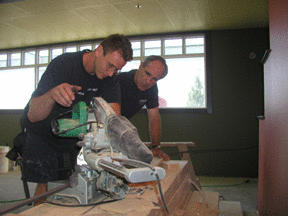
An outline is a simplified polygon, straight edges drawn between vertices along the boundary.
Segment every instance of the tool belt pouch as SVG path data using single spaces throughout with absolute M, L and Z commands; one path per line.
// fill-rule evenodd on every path
M 25 138 L 26 136 L 25 132 L 22 132 L 18 134 L 13 140 L 13 147 L 6 155 L 7 158 L 13 161 L 16 161 L 18 157 L 22 155 L 22 150 L 25 142 Z

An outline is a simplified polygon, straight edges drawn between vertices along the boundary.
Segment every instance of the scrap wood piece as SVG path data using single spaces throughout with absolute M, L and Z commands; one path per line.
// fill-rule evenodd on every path
M 179 163 L 175 163 L 175 161 L 160 161 L 162 162 L 158 165 L 161 167 L 165 169 L 166 170 L 170 169 L 168 170 L 175 169 L 173 170 L 178 169 L 181 167 L 179 167 Z
M 201 215 L 210 216 L 218 216 L 219 214 L 219 207 L 218 209 L 219 203 L 219 194 L 218 192 L 200 191 L 194 191 L 192 195 L 186 208 L 186 211 L 185 216 L 203 216 Z
M 176 209 L 185 209 L 189 202 L 193 192 L 193 188 L 191 183 L 191 179 L 187 177 L 182 181 L 182 182 L 179 186 L 178 184 L 177 190 L 171 198 L 168 203 L 168 209 L 174 214 Z
M 169 203 L 178 189 L 178 187 L 182 184 L 184 179 L 189 178 L 190 178 L 189 172 L 190 170 L 189 169 L 190 167 L 187 161 L 177 161 L 178 165 L 179 165 L 180 169 L 175 169 L 167 170 L 167 179 L 166 177 L 162 180 L 163 182 L 163 186 L 165 193 L 165 200 Z M 169 180 L 170 181 L 168 184 L 165 182 Z M 165 186 L 169 186 L 166 190 Z M 176 162 L 175 160 L 174 163 Z

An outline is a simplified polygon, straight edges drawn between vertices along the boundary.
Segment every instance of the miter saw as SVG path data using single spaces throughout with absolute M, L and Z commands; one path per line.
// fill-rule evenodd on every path
M 104 99 L 98 97 L 93 99 L 89 106 L 84 102 L 80 102 L 74 105 L 71 118 L 61 118 L 65 116 L 52 120 L 52 130 L 55 135 L 66 137 L 76 137 L 80 138 L 77 145 L 82 147 L 81 152 L 86 163 L 76 167 L 76 171 L 71 178 L 71 187 L 59 193 L 55 196 L 71 197 L 75 198 L 80 204 L 88 204 L 94 202 L 97 197 L 105 195 L 115 199 L 123 199 L 129 193 L 129 183 L 137 183 L 155 181 L 164 178 L 165 174 L 165 170 L 160 167 L 153 167 L 149 164 L 153 158 L 152 152 L 148 148 L 140 139 L 137 130 L 129 120 L 122 116 L 116 115 L 112 108 Z M 47 187 L 53 187 L 53 183 L 49 183 Z

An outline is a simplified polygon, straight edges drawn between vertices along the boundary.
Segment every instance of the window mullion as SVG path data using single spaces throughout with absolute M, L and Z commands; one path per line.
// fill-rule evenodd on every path
M 164 40 L 163 38 L 159 39 L 161 40 L 161 56 L 164 56 L 165 55 L 165 51 Z
M 145 57 L 145 51 L 144 40 L 141 40 L 141 49 L 140 47 L 141 51 L 141 55 L 140 56 L 141 62 L 143 62 Z

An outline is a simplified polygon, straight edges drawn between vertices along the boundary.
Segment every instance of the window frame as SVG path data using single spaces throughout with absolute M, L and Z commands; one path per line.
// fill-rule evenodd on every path
M 133 60 L 138 60 L 143 61 L 145 58 L 145 41 L 154 40 L 160 40 L 161 44 L 161 56 L 165 59 L 175 58 L 192 57 L 196 57 L 200 54 L 186 54 L 186 48 L 185 39 L 191 37 L 204 36 L 204 54 L 199 55 L 204 57 L 205 70 L 206 100 L 206 108 L 195 108 L 183 107 L 175 108 L 171 107 L 159 108 L 160 113 L 171 112 L 184 112 L 207 113 L 212 113 L 212 105 L 211 74 L 210 63 L 211 61 L 210 36 L 209 32 L 186 32 L 182 33 L 160 34 L 153 35 L 131 36 L 127 38 L 132 42 L 140 42 L 140 56 L 134 57 Z M 19 48 L 0 50 L 0 54 L 7 54 L 7 58 L 6 67 L 0 67 L 0 70 L 5 69 L 12 69 L 30 67 L 34 67 L 35 77 L 35 82 L 34 89 L 35 89 L 39 80 L 39 68 L 48 66 L 52 59 L 52 50 L 56 48 L 62 48 L 62 53 L 66 53 L 66 48 L 71 47 L 76 47 L 76 51 L 79 51 L 81 46 L 91 45 L 92 49 L 95 49 L 103 39 L 99 39 L 95 40 L 89 40 L 73 42 L 61 43 L 38 46 Z M 182 54 L 171 54 L 165 55 L 165 40 L 169 40 L 172 39 L 182 39 Z M 36 52 L 35 59 L 35 64 L 27 65 L 24 64 L 24 53 L 32 50 Z M 21 53 L 20 60 L 21 58 L 20 66 L 11 66 L 11 54 L 17 52 Z M 39 64 L 39 55 L 40 51 L 44 50 L 48 49 L 48 63 Z M 0 109 L 0 112 L 11 112 L 16 111 L 12 109 L 8 110 Z M 23 111 L 23 109 L 19 109 L 19 111 Z

